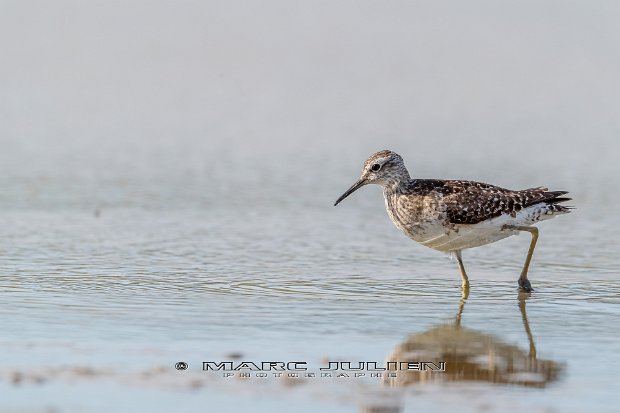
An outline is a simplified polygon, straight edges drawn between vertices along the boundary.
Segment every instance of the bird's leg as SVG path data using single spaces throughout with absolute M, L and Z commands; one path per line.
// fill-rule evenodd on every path
M 530 263 L 535 247 L 538 237 L 539 233 L 538 228 L 529 226 L 519 226 L 505 225 L 503 229 L 511 230 L 526 231 L 531 233 L 532 238 L 527 256 L 520 276 L 518 280 L 519 287 L 525 291 L 528 292 L 534 291 L 533 290 L 527 277 Z
M 468 277 L 466 273 L 462 259 L 461 250 L 456 250 L 455 253 L 458 263 L 462 279 L 463 298 L 466 299 L 469 293 L 469 286 L 470 288 Z

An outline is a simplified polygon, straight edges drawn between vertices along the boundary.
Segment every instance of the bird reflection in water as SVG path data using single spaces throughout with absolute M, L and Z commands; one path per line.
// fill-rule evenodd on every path
M 474 381 L 542 388 L 558 379 L 562 369 L 560 364 L 551 360 L 538 359 L 526 312 L 526 300 L 530 294 L 519 292 L 518 303 L 524 326 L 529 342 L 529 352 L 514 345 L 504 343 L 493 335 L 461 326 L 461 318 L 469 292 L 464 290 L 455 320 L 452 324 L 437 326 L 426 331 L 412 336 L 397 346 L 387 358 L 387 362 L 414 362 L 423 361 L 436 362 L 445 361 L 445 371 L 399 371 L 397 377 L 385 378 L 385 384 L 392 386 L 404 386 L 423 382 L 439 380 L 446 381 Z

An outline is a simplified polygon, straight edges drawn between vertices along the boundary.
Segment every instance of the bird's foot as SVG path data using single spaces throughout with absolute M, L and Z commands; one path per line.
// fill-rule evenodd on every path
M 528 279 L 526 278 L 520 278 L 519 277 L 518 282 L 520 289 L 524 291 L 529 293 L 533 291 L 533 289 Z

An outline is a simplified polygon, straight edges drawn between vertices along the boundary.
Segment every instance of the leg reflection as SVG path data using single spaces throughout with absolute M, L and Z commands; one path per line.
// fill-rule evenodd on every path
M 525 301 L 529 298 L 527 293 L 520 292 L 518 297 L 520 310 L 524 327 L 529 341 L 529 358 L 536 360 L 536 349 L 526 312 L 526 305 Z
M 457 314 L 455 318 L 455 325 L 457 328 L 460 327 L 461 323 L 461 318 L 464 308 L 467 299 L 469 295 L 469 285 L 462 287 L 462 293 L 460 302 Z
M 530 295 L 525 292 L 520 293 L 518 302 L 523 324 L 529 343 L 529 350 L 503 341 L 495 332 L 482 331 L 462 325 L 462 317 L 469 292 L 464 288 L 453 323 L 440 324 L 425 330 L 414 333 L 402 342 L 397 344 L 391 353 L 386 358 L 386 362 L 396 362 L 399 367 L 403 362 L 411 363 L 412 368 L 398 371 L 396 376 L 385 378 L 384 383 L 393 386 L 405 386 L 428 381 L 474 381 L 542 388 L 557 379 L 562 369 L 562 365 L 552 360 L 539 359 L 526 311 L 526 300 Z M 442 365 L 446 366 L 443 371 L 421 368 L 426 365 Z M 468 311 L 475 310 L 468 307 Z

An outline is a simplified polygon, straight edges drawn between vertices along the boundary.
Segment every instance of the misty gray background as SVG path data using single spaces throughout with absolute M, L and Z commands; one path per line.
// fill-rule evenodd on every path
M 609 185 L 594 190 L 586 185 L 617 174 L 620 50 L 617 26 L 620 6 L 617 2 L 509 1 L 427 2 L 403 1 L 227 1 L 223 2 L 153 1 L 2 1 L 0 17 L 0 115 L 1 205 L 4 209 L 78 205 L 85 208 L 136 204 L 141 207 L 165 207 L 170 198 L 199 203 L 262 197 L 256 186 L 270 187 L 270 199 L 279 198 L 278 190 L 328 188 L 319 204 L 330 202 L 356 178 L 363 160 L 371 153 L 388 147 L 401 153 L 415 176 L 478 179 L 516 188 L 543 185 L 561 185 L 581 197 L 608 197 Z M 80 190 L 70 201 L 61 197 L 68 180 Z M 182 194 L 166 193 L 164 181 L 184 186 Z M 149 192 L 147 198 L 132 196 L 136 191 Z

